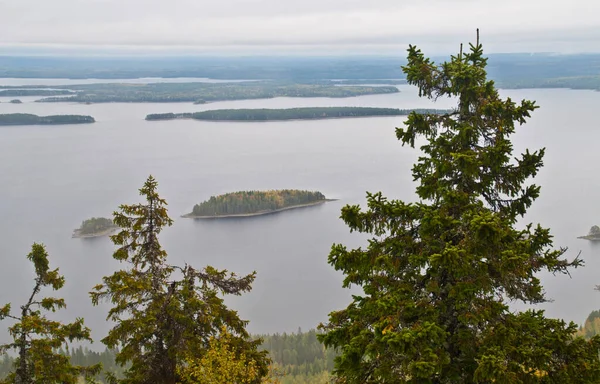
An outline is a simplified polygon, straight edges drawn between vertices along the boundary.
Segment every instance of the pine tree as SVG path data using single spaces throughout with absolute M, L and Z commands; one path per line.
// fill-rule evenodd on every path
M 93 377 L 100 369 L 100 365 L 85 367 L 72 365 L 69 357 L 59 352 L 61 348 L 75 341 L 91 341 L 89 328 L 85 327 L 82 318 L 78 318 L 75 322 L 68 324 L 63 324 L 57 321 L 49 320 L 43 312 L 55 312 L 66 307 L 65 299 L 52 297 L 38 298 L 43 288 L 48 287 L 56 291 L 62 288 L 65 282 L 64 277 L 59 274 L 58 269 L 50 270 L 48 256 L 44 246 L 40 244 L 34 243 L 31 251 L 27 257 L 34 265 L 35 271 L 34 287 L 28 301 L 20 307 L 19 315 L 13 314 L 10 303 L 0 309 L 0 320 L 11 319 L 17 321 L 8 330 L 14 341 L 0 346 L 0 354 L 14 349 L 18 355 L 14 362 L 14 369 L 3 382 L 19 384 L 50 383 L 77 383 L 80 376 Z
M 331 313 L 320 339 L 328 346 L 339 348 L 341 355 L 337 358 L 334 372 L 343 383 L 600 383 L 599 338 L 588 341 L 573 337 L 576 324 L 546 318 L 540 309 L 513 313 L 508 306 L 510 299 L 532 304 L 546 302 L 542 285 L 536 274 L 542 270 L 561 275 L 582 264 L 578 258 L 564 259 L 565 249 L 553 250 L 551 232 L 537 224 L 517 229 L 517 221 L 539 195 L 540 187 L 527 183 L 543 165 L 544 149 L 513 157 L 510 137 L 537 107 L 534 102 L 525 100 L 519 103 L 500 97 L 492 81 L 487 80 L 482 47 L 478 39 L 467 53 L 460 53 L 441 65 L 436 65 L 414 46 L 408 48 L 408 64 L 403 67 L 408 83 L 418 87 L 420 95 L 434 100 L 440 97 L 450 97 L 458 103 L 454 111 L 441 115 L 412 113 L 396 134 L 401 143 L 413 147 L 419 141 L 422 153 L 412 170 L 419 202 L 411 203 L 386 199 L 381 193 L 367 194 L 369 208 L 364 211 L 357 205 L 343 207 L 342 217 L 351 230 L 373 235 L 367 247 L 350 250 L 340 244 L 332 246 L 329 263 L 345 274 L 344 286 L 361 286 L 364 293 L 356 296 L 346 309 Z
M 251 340 L 246 330 L 247 321 L 241 320 L 235 312 L 224 305 L 222 296 L 226 294 L 239 295 L 250 290 L 255 274 L 239 277 L 234 274 L 208 267 L 198 270 L 188 265 L 180 267 L 167 264 L 167 252 L 160 245 L 158 236 L 164 228 L 173 224 L 167 213 L 167 202 L 159 196 L 155 179 L 151 175 L 139 192 L 146 200 L 145 204 L 120 205 L 120 211 L 114 213 L 114 222 L 122 231 L 110 237 L 118 248 L 112 256 L 117 260 L 128 263 L 130 267 L 103 278 L 103 283 L 96 286 L 90 294 L 95 305 L 107 298 L 113 305 L 108 314 L 108 319 L 117 323 L 103 340 L 107 347 L 113 349 L 120 348 L 115 359 L 121 365 L 132 364 L 126 371 L 123 383 L 140 384 L 172 384 L 180 382 L 179 369 L 188 359 L 201 359 L 208 349 L 211 338 L 219 335 L 221 327 L 226 327 L 230 333 L 232 347 L 252 358 L 257 368 L 257 382 L 268 373 L 268 360 L 265 353 L 257 350 L 261 340 Z

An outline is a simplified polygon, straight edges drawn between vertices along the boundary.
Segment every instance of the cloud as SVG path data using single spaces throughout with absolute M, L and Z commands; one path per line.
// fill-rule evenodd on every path
M 22 45 L 125 46 L 203 49 L 236 49 L 240 47 L 315 47 L 337 46 L 342 50 L 352 46 L 373 49 L 417 43 L 445 50 L 473 37 L 475 28 L 481 28 L 484 41 L 488 40 L 492 50 L 510 50 L 511 46 L 527 50 L 578 50 L 598 50 L 600 43 L 597 32 L 600 22 L 596 17 L 600 12 L 600 2 L 587 0 L 556 1 L 552 0 L 425 0 L 420 2 L 401 0 L 223 0 L 217 1 L 177 0 L 0 0 L 0 44 Z

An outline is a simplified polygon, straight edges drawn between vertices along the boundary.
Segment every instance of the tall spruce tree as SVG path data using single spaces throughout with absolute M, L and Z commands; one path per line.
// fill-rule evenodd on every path
M 0 355 L 10 350 L 15 350 L 17 357 L 14 362 L 14 369 L 3 382 L 16 384 L 59 383 L 74 384 L 79 382 L 79 378 L 84 376 L 91 379 L 100 369 L 100 365 L 85 367 L 72 365 L 69 356 L 59 352 L 61 348 L 75 341 L 91 341 L 89 328 L 84 326 L 83 319 L 79 318 L 73 323 L 66 324 L 48 319 L 43 312 L 55 312 L 66 307 L 65 299 L 52 297 L 37 297 L 46 286 L 54 290 L 58 290 L 62 288 L 65 282 L 64 277 L 59 274 L 58 269 L 50 270 L 48 255 L 43 245 L 34 243 L 31 251 L 27 257 L 34 265 L 35 272 L 34 287 L 26 303 L 21 306 L 18 314 L 13 314 L 10 303 L 0 309 L 0 320 L 11 319 L 17 321 L 8 330 L 13 339 L 11 343 L 0 345 Z
M 420 96 L 429 98 L 450 97 L 458 103 L 454 111 L 443 115 L 412 113 L 396 132 L 398 140 L 413 147 L 420 138 L 422 154 L 412 170 L 419 202 L 411 203 L 386 199 L 381 193 L 367 194 L 368 209 L 364 211 L 357 205 L 343 207 L 341 217 L 352 230 L 374 235 L 366 248 L 349 250 L 343 245 L 334 245 L 329 256 L 329 263 L 345 274 L 344 287 L 355 285 L 363 288 L 346 309 L 331 313 L 320 339 L 327 345 L 341 350 L 333 372 L 345 383 L 600 383 L 599 340 L 574 339 L 575 324 L 547 318 L 541 310 L 514 312 L 507 306 L 510 299 L 537 305 L 546 301 L 542 285 L 536 274 L 542 270 L 561 275 L 582 264 L 578 258 L 569 261 L 564 258 L 565 249 L 553 250 L 550 231 L 538 225 L 517 228 L 517 221 L 539 195 L 540 187 L 527 183 L 543 165 L 544 149 L 525 153 L 515 158 L 510 137 L 537 107 L 534 102 L 525 100 L 519 103 L 500 97 L 492 81 L 487 80 L 482 47 L 478 35 L 476 44 L 440 65 L 436 65 L 414 46 L 408 48 L 408 64 L 403 67 L 408 83 L 418 87 Z
M 167 213 L 167 202 L 158 195 L 156 179 L 150 176 L 139 192 L 147 200 L 144 204 L 120 205 L 120 211 L 114 213 L 114 222 L 122 231 L 110 237 L 118 248 L 112 256 L 117 260 L 128 263 L 130 267 L 103 278 L 103 284 L 98 284 L 90 294 L 95 305 L 107 298 L 113 305 L 106 318 L 117 323 L 102 341 L 111 349 L 119 349 L 115 360 L 122 365 L 131 364 L 121 382 L 131 384 L 174 384 L 182 381 L 178 374 L 187 362 L 202 359 L 209 349 L 211 339 L 219 335 L 222 326 L 228 330 L 232 348 L 254 362 L 257 371 L 256 382 L 268 374 L 269 361 L 265 353 L 257 350 L 261 340 L 252 340 L 246 330 L 247 321 L 241 320 L 237 313 L 224 305 L 223 296 L 227 294 L 239 295 L 250 290 L 256 273 L 241 277 L 210 267 L 198 270 L 188 265 L 180 267 L 167 264 L 167 254 L 159 243 L 158 236 L 164 227 L 173 225 Z

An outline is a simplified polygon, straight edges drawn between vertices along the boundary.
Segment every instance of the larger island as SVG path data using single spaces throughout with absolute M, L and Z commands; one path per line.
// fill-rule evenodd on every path
M 340 98 L 367 95 L 396 93 L 400 91 L 395 86 L 370 86 L 366 85 L 356 86 L 341 86 L 333 83 L 315 84 L 288 82 L 256 81 L 258 82 L 226 83 L 160 83 L 138 84 L 92 84 L 53 86 L 53 87 L 71 91 L 75 94 L 42 98 L 37 102 L 70 102 L 93 103 L 120 102 L 193 102 L 201 105 L 205 102 L 250 99 L 261 99 L 279 97 L 321 97 Z M 36 86 L 36 89 L 45 90 L 46 86 Z M 31 89 L 25 86 L 20 89 Z
M 0 114 L 0 126 L 19 125 L 50 125 L 73 124 L 83 124 L 94 123 L 95 119 L 91 116 L 79 115 L 62 115 L 38 116 L 33 114 L 17 113 L 11 114 Z
M 307 108 L 273 109 L 227 109 L 213 110 L 191 113 L 173 113 L 151 114 L 146 116 L 147 121 L 161 120 L 188 119 L 211 121 L 270 121 L 303 120 L 361 117 L 386 116 L 396 116 L 407 115 L 412 112 L 421 113 L 432 113 L 439 114 L 448 112 L 447 110 L 429 109 L 405 109 L 383 108 L 361 107 L 309 107 Z
M 242 191 L 213 196 L 209 199 L 201 203 L 194 206 L 192 212 L 182 216 L 186 218 L 209 219 L 232 217 L 245 217 L 263 215 L 298 208 L 311 206 L 334 200 L 325 197 L 322 193 L 317 191 L 295 190 L 286 189 L 284 190 L 254 191 Z

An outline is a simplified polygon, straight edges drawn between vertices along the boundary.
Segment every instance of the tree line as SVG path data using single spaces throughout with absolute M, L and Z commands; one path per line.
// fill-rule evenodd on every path
M 5 125 L 50 125 L 73 124 L 83 124 L 94 123 L 95 119 L 91 116 L 79 115 L 61 115 L 39 116 L 32 114 L 15 113 L 11 114 L 0 114 L 0 126 Z
M 213 110 L 191 113 L 174 113 L 152 114 L 147 115 L 146 120 L 157 120 L 190 119 L 214 121 L 276 121 L 301 119 L 306 120 L 351 117 L 386 116 L 391 116 L 408 115 L 412 112 L 424 114 L 440 114 L 448 112 L 447 110 L 425 109 L 406 109 L 384 108 L 362 107 L 312 107 L 308 108 L 270 109 L 227 109 Z
M 260 350 L 267 351 L 282 384 L 312 383 L 319 382 L 323 378 L 328 378 L 333 366 L 336 352 L 325 348 L 317 339 L 317 333 L 314 329 L 307 332 L 288 333 L 267 335 L 255 335 L 251 337 L 261 340 Z M 58 353 L 68 357 L 74 366 L 95 366 L 101 364 L 103 369 L 108 373 L 98 375 L 98 380 L 107 383 L 107 375 L 111 375 L 118 378 L 123 378 L 127 367 L 123 367 L 116 363 L 117 351 L 106 348 L 103 352 L 97 352 L 81 346 L 69 348 L 59 348 Z M 0 379 L 5 378 L 10 372 L 14 363 L 14 358 L 4 354 L 4 358 L 0 362 Z
M 81 225 L 78 230 L 79 233 L 84 235 L 88 234 L 92 234 L 104 231 L 116 227 L 112 219 L 105 218 L 101 217 L 94 217 L 83 221 Z
M 69 90 L 63 89 L 2 89 L 0 92 L 0 97 L 6 97 L 29 96 L 50 96 L 67 95 L 71 95 L 75 92 Z
M 157 183 L 151 175 L 140 190 L 143 202 L 120 206 L 113 219 L 121 231 L 111 237 L 116 248 L 113 257 L 125 266 L 105 278 L 89 292 L 94 305 L 106 299 L 111 306 L 106 318 L 116 324 L 102 341 L 115 355 L 115 361 L 124 368 L 122 379 L 106 373 L 107 380 L 124 384 L 259 383 L 279 382 L 276 359 L 282 367 L 293 364 L 313 373 L 322 366 L 330 368 L 331 351 L 336 351 L 331 374 L 338 384 L 387 383 L 478 384 L 489 383 L 600 383 L 600 336 L 577 337 L 577 325 L 548 317 L 538 308 L 516 311 L 508 306 L 514 301 L 532 305 L 548 302 L 538 273 L 566 274 L 584 264 L 578 257 L 568 258 L 564 248 L 554 249 L 551 231 L 538 224 L 518 224 L 540 193 L 540 187 L 530 182 L 543 166 L 544 148 L 514 156 L 511 137 L 538 107 L 534 101 L 502 99 L 486 72 L 487 59 L 478 40 L 441 65 L 435 64 L 413 45 L 408 48 L 408 63 L 403 68 L 409 84 L 418 86 L 420 95 L 433 100 L 447 96 L 457 101 L 457 109 L 444 115 L 411 113 L 402 127 L 395 129 L 399 142 L 414 149 L 416 142 L 422 151 L 412 170 L 418 202 L 388 199 L 380 192 L 367 194 L 367 206 L 346 205 L 340 215 L 350 230 L 370 236 L 364 247 L 350 249 L 342 244 L 333 244 L 327 261 L 344 276 L 343 287 L 359 287 L 347 307 L 333 311 L 314 335 L 292 339 L 276 336 L 269 340 L 272 356 L 260 348 L 266 341 L 251 337 L 246 330 L 247 322 L 224 304 L 224 295 L 241 295 L 249 291 L 257 274 L 243 276 L 209 267 L 171 264 L 158 239 L 162 230 L 172 224 L 165 200 L 158 195 Z M 92 377 L 100 372 L 100 365 L 76 365 L 59 350 L 68 343 L 90 339 L 90 332 L 80 317 L 68 325 L 50 319 L 46 314 L 65 308 L 65 300 L 44 294 L 61 289 L 66 281 L 57 269 L 51 269 L 48 254 L 42 244 L 34 244 L 27 257 L 33 265 L 33 289 L 21 306 L 0 306 L 0 320 L 11 319 L 11 342 L 0 346 L 0 352 L 14 350 L 16 356 L 5 383 L 75 383 L 83 376 Z M 314 349 L 313 336 L 327 349 Z
M 377 94 L 386 94 L 399 92 L 397 88 L 392 86 L 337 86 L 333 84 L 310 84 L 262 81 L 261 82 L 223 83 L 155 83 L 130 85 L 132 84 L 96 84 L 72 85 L 67 87 L 77 93 L 71 96 L 47 97 L 36 101 L 41 102 L 89 102 L 93 103 L 114 102 L 190 102 L 201 103 L 215 101 L 250 99 L 258 99 L 280 97 L 331 97 L 338 98 Z
M 298 205 L 309 204 L 326 200 L 325 196 L 321 193 L 317 191 L 294 190 L 287 189 L 283 190 L 257 191 L 240 191 L 216 196 L 212 196 L 207 200 L 193 207 L 192 216 L 215 216 L 258 213 L 259 212 L 272 211 Z

